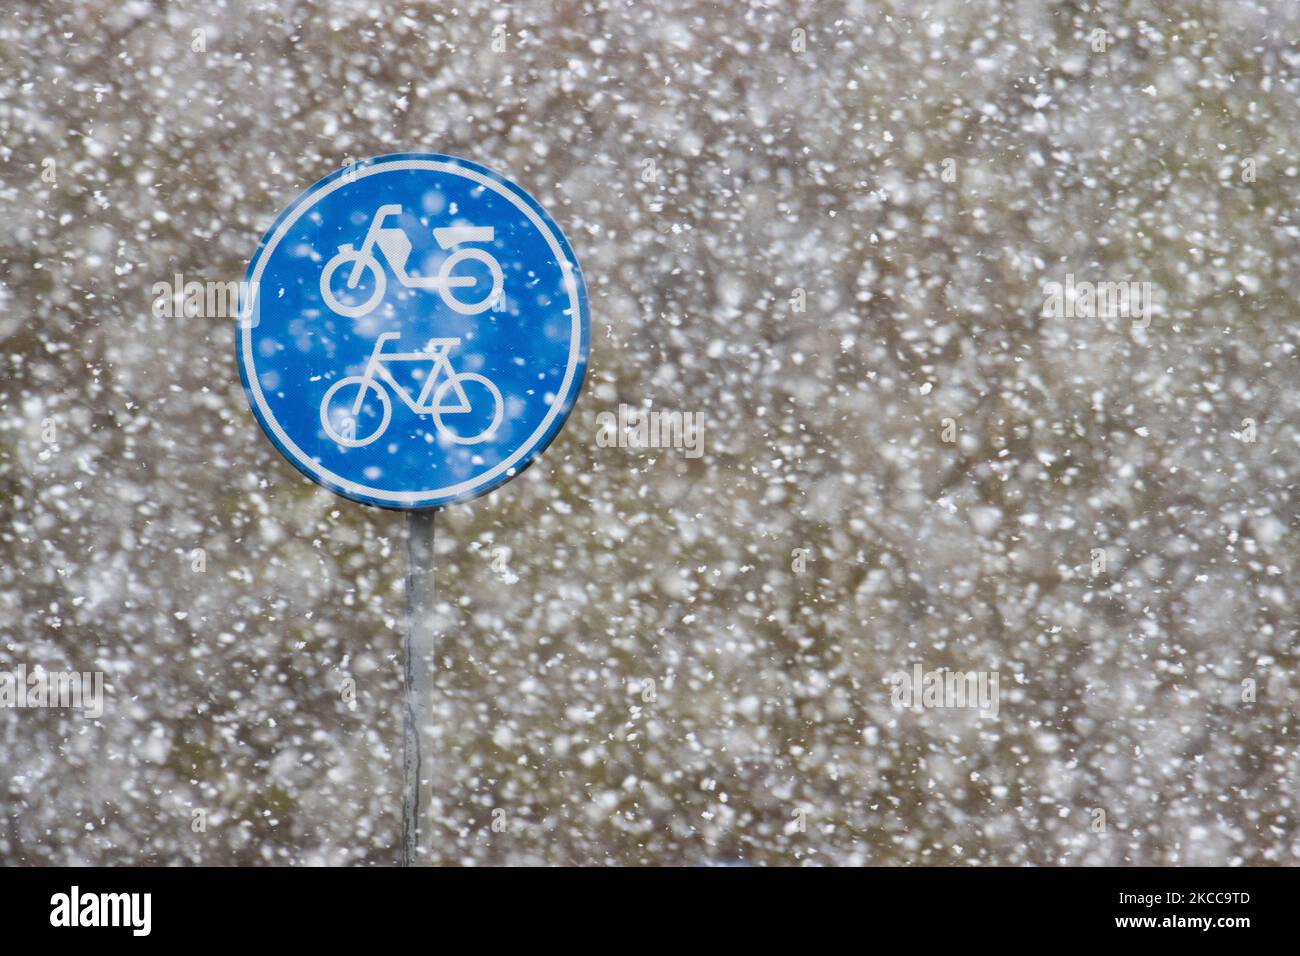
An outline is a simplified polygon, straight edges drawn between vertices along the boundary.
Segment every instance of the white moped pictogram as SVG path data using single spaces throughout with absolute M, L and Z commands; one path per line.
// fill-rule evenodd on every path
M 321 274 L 320 287 L 322 298 L 331 310 L 346 317 L 359 318 L 368 314 L 382 301 L 387 285 L 386 273 L 374 250 L 378 249 L 401 284 L 408 288 L 437 292 L 448 307 L 461 315 L 477 315 L 491 307 L 502 294 L 503 272 L 499 261 L 487 251 L 477 248 L 458 248 L 445 258 L 436 276 L 411 275 L 405 270 L 413 245 L 401 226 L 385 226 L 385 219 L 401 216 L 402 206 L 393 204 L 380 206 L 373 217 L 359 250 L 349 243 L 340 246 Z M 433 234 L 440 248 L 448 250 L 465 243 L 488 243 L 494 240 L 495 232 L 492 227 L 466 226 L 434 228 Z M 359 302 L 344 302 L 335 292 L 332 284 L 338 269 L 351 266 L 345 284 L 347 291 L 356 290 L 366 272 L 373 274 L 373 289 Z M 475 299 L 471 292 L 462 300 L 454 291 L 484 285 L 476 276 L 452 274 L 457 267 L 468 261 L 476 261 L 487 267 L 490 277 L 486 293 Z

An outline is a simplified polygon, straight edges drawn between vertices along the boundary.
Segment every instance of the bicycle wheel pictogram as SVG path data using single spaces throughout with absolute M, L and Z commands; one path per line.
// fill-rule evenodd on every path
M 381 302 L 386 290 L 387 280 L 381 264 L 372 256 L 356 250 L 348 244 L 340 247 L 338 252 L 327 264 L 321 275 L 320 289 L 323 300 L 332 311 L 350 318 L 360 318 L 370 313 Z M 341 268 L 345 277 L 341 296 L 335 284 Z M 366 278 L 366 272 L 372 276 L 368 283 L 361 281 Z
M 364 447 L 382 436 L 387 429 L 392 416 L 392 404 L 386 390 L 371 378 L 364 375 L 353 375 L 339 380 L 328 389 L 320 406 L 321 424 L 327 436 L 341 446 L 352 448 Z M 369 392 L 374 392 L 381 411 L 377 417 L 365 403 Z
M 442 382 L 434 393 L 432 404 L 433 408 L 432 416 L 441 436 L 452 443 L 469 446 L 484 442 L 495 436 L 504 416 L 504 402 L 498 387 L 487 378 L 477 373 L 458 373 Z M 450 412 L 457 414 L 477 413 L 480 420 L 486 403 L 483 398 L 490 400 L 492 409 L 489 424 L 479 431 L 462 434 L 458 422 L 450 426 L 443 421 L 443 415 Z M 462 403 L 450 408 L 443 405 L 448 392 L 453 390 L 464 399 Z M 471 397 L 471 393 L 484 393 L 477 401 Z M 467 383 L 476 386 L 468 392 L 464 387 Z

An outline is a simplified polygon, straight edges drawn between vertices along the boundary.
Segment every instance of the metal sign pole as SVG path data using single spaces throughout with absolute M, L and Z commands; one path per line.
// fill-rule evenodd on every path
M 428 810 L 429 788 L 425 782 L 432 769 L 431 747 L 420 731 L 421 719 L 427 720 L 431 706 L 430 692 L 433 687 L 435 643 L 433 612 L 434 586 L 434 538 L 435 510 L 408 511 L 407 530 L 406 624 L 404 642 L 403 729 L 403 867 L 428 862 L 428 847 L 421 854 L 420 825 Z

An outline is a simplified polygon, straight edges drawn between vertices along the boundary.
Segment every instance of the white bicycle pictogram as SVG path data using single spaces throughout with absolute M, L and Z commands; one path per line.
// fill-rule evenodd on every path
M 359 250 L 349 243 L 340 246 L 321 274 L 320 289 L 324 301 L 334 312 L 350 318 L 360 318 L 371 312 L 383 299 L 387 282 L 385 270 L 374 252 L 376 246 L 383 255 L 399 282 L 405 287 L 438 292 L 446 306 L 463 315 L 477 315 L 491 307 L 501 296 L 503 285 L 503 271 L 497 259 L 485 250 L 477 248 L 459 248 L 445 258 L 436 276 L 412 276 L 405 270 L 412 250 L 410 239 L 400 226 L 384 226 L 387 217 L 402 215 L 401 204 L 381 205 L 375 213 Z M 468 226 L 451 226 L 433 229 L 434 237 L 441 249 L 450 249 L 463 243 L 485 243 L 494 241 L 494 227 Z M 365 272 L 369 271 L 374 275 L 373 290 L 360 303 L 346 304 L 335 294 L 332 284 L 336 272 L 346 266 L 352 267 L 345 282 L 348 291 L 357 289 Z M 480 279 L 472 275 L 452 275 L 454 269 L 468 261 L 476 261 L 487 267 L 491 279 L 486 294 L 480 298 L 461 300 L 453 291 L 483 285 Z
M 454 371 L 448 353 L 462 342 L 460 338 L 436 338 L 429 341 L 424 352 L 383 352 L 385 343 L 400 338 L 400 333 L 390 332 L 379 335 L 363 374 L 344 377 L 333 384 L 326 392 L 320 407 L 320 420 L 328 438 L 345 447 L 362 447 L 375 441 L 387 431 L 392 415 L 391 391 L 416 415 L 431 415 L 440 436 L 455 444 L 474 445 L 492 438 L 503 418 L 504 404 L 500 391 L 491 380 L 477 373 Z M 467 383 L 485 388 L 493 403 L 492 421 L 486 429 L 468 436 L 462 435 L 444 423 L 443 416 L 470 413 L 483 405 L 474 406 L 465 389 Z M 385 366 L 388 362 L 431 362 L 432 366 L 415 400 Z M 360 435 L 358 424 L 367 395 L 373 390 L 382 409 L 377 427 Z M 455 399 L 455 404 L 444 404 L 450 391 Z M 435 388 L 435 383 L 441 376 L 444 380 Z

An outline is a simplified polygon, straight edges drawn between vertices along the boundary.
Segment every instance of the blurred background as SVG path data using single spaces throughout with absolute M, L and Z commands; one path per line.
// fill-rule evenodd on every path
M 437 516 L 439 654 L 430 858 L 440 864 L 1292 864 L 1300 859 L 1297 829 L 1297 288 L 1300 8 L 1287 0 L 819 2 L 157 2 L 10 3 L 0 26 L 0 669 L 102 670 L 108 687 L 100 720 L 63 710 L 0 710 L 0 863 L 392 865 L 400 855 L 404 516 L 337 500 L 282 461 L 251 415 L 235 368 L 233 320 L 154 315 L 155 282 L 239 280 L 265 228 L 301 190 L 349 161 L 393 151 L 442 151 L 494 167 L 532 192 L 568 234 L 590 287 L 593 344 L 586 389 L 566 429 L 534 467 L 494 494 Z M 889 675 L 916 665 L 1000 674 L 1000 713 L 893 708 Z M 703 414 L 704 452 L 599 447 L 596 415 L 625 405 Z M 1151 282 L 1161 293 L 1147 329 L 1120 317 L 1044 317 L 1044 283 L 1075 280 Z

